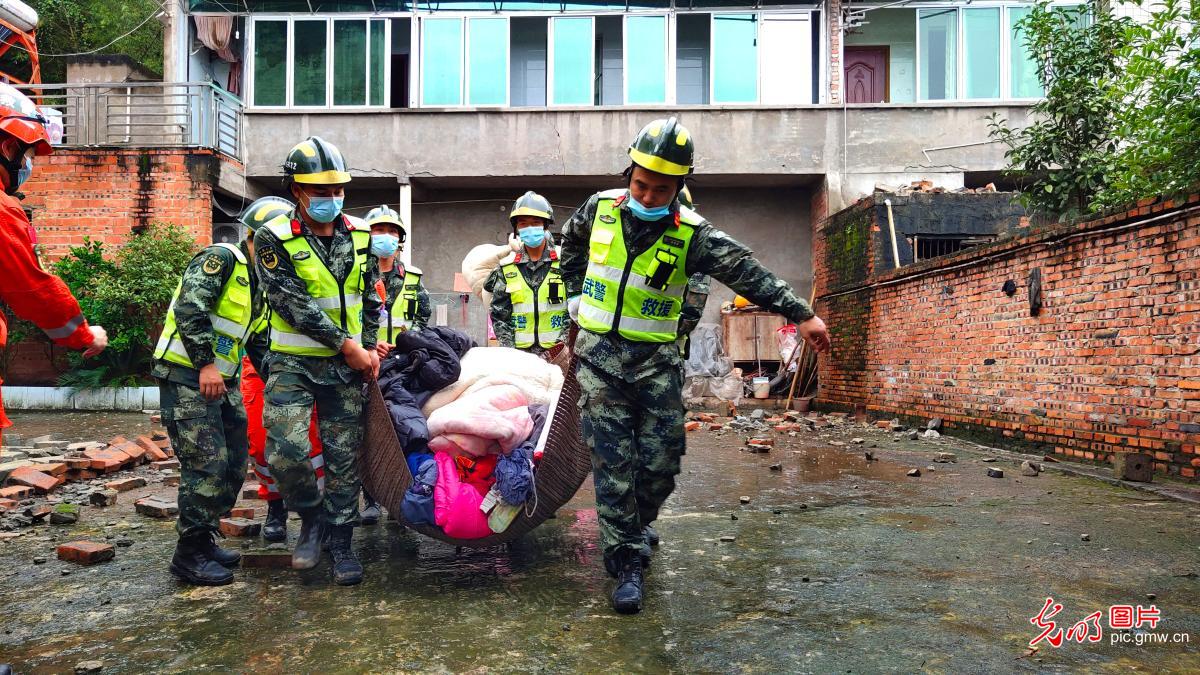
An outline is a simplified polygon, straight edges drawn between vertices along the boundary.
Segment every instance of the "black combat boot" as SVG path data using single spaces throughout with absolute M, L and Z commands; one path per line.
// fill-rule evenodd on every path
M 217 533 L 209 531 L 202 539 L 198 540 L 206 555 L 224 567 L 231 568 L 239 565 L 241 558 L 240 552 L 220 547 L 216 542 Z
M 381 510 L 375 499 L 369 493 L 364 490 L 363 494 L 365 506 L 360 512 L 360 521 L 362 525 L 373 525 L 377 523 L 381 516 Z
M 643 526 L 643 536 L 647 546 L 656 547 L 660 544 L 660 536 L 656 529 L 649 525 Z
M 311 569 L 319 563 L 326 528 L 323 512 L 318 508 L 301 514 L 302 522 L 300 533 L 293 551 L 292 564 L 293 569 Z
M 182 581 L 196 585 L 213 586 L 230 584 L 233 580 L 233 574 L 225 567 L 211 558 L 205 551 L 206 543 L 211 543 L 211 532 L 198 535 L 190 535 L 179 539 L 169 568 L 171 573 Z
M 643 559 L 640 551 L 624 548 L 618 551 L 611 559 L 606 559 L 606 566 L 616 578 L 617 584 L 611 596 L 612 607 L 620 614 L 633 614 L 641 611 L 643 598 Z
M 287 541 L 287 525 L 288 511 L 282 499 L 276 499 L 268 502 L 268 511 L 263 524 L 262 535 L 266 541 L 275 542 Z
M 333 576 L 336 584 L 345 586 L 359 584 L 363 579 L 363 567 L 351 547 L 353 528 L 351 524 L 331 527 L 329 546 L 330 553 L 333 561 Z

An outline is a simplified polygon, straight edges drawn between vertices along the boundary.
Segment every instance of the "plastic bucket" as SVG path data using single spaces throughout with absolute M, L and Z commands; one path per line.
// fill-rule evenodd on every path
M 757 399 L 764 399 L 768 398 L 770 390 L 770 378 L 766 377 L 753 377 L 752 384 L 753 396 Z

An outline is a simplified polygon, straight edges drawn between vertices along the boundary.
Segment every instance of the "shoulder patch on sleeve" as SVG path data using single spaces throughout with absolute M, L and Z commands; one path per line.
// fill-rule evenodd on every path
M 202 264 L 202 270 L 205 274 L 214 275 L 220 273 L 224 266 L 224 262 L 218 254 L 211 253 L 207 255 Z
M 273 247 L 267 247 L 258 251 L 257 254 L 260 262 L 266 270 L 273 270 L 277 267 L 279 262 L 277 253 Z

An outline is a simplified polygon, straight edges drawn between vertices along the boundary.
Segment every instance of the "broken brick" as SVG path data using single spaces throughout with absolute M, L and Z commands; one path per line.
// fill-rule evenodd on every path
M 234 518 L 255 519 L 257 510 L 253 507 L 236 507 L 231 509 L 230 516 Z
M 279 549 L 267 549 L 242 551 L 241 564 L 242 568 L 257 568 L 290 569 L 292 562 L 291 552 L 285 548 Z
M 143 462 L 146 455 L 146 449 L 135 443 L 126 443 L 117 447 L 116 451 L 122 453 L 128 457 L 130 462 L 135 464 Z
M 36 465 L 35 469 L 52 476 L 61 476 L 67 472 L 69 466 L 64 462 L 48 462 Z
M 246 537 L 258 535 L 261 529 L 261 523 L 244 518 L 222 518 L 219 523 L 219 528 L 222 534 L 228 537 Z
M 252 485 L 247 485 L 243 488 L 242 499 L 255 500 L 260 499 L 258 492 L 259 487 L 256 483 Z
M 53 509 L 49 505 L 44 504 L 40 505 L 27 507 L 24 512 L 25 515 L 31 518 L 36 522 L 42 521 L 45 517 L 51 513 Z
M 0 513 L 14 509 L 19 505 L 18 501 L 11 499 L 0 499 Z
M 178 507 L 177 502 L 164 499 L 159 497 L 152 496 L 135 501 L 135 509 L 138 514 L 155 518 L 172 518 L 178 515 Z
M 94 506 L 101 507 L 111 506 L 117 503 L 119 493 L 115 490 L 106 489 L 93 492 L 89 495 L 89 503 Z
M 685 423 L 685 431 L 694 431 L 700 428 L 700 422 L 696 421 L 689 421 Z
M 67 477 L 69 481 L 85 481 L 93 479 L 101 475 L 99 472 L 89 469 L 83 469 L 79 470 L 68 470 Z
M 80 457 L 76 458 L 67 458 L 65 461 L 69 470 L 82 470 L 91 468 L 92 459 L 85 457 Z
M 160 430 L 154 430 L 150 436 L 151 440 L 156 442 L 167 441 L 169 442 L 169 438 L 167 434 Z
M 891 421 L 881 420 L 875 423 L 875 426 L 881 429 L 887 430 L 891 430 L 892 426 Z
M 115 555 L 115 550 L 112 545 L 86 541 L 77 541 L 59 545 L 56 550 L 58 559 L 85 565 L 89 565 L 112 559 Z
M 146 460 L 147 459 L 152 462 L 162 462 L 170 459 L 167 453 L 156 446 L 151 448 L 144 448 Z
M 0 489 L 0 498 L 19 500 L 33 496 L 35 492 L 33 488 L 23 485 L 15 485 Z
M 165 459 L 167 460 L 156 461 L 151 464 L 152 468 L 161 471 L 180 469 L 180 462 L 175 459 Z
M 698 413 L 693 416 L 693 419 L 702 422 L 709 423 L 715 421 L 715 416 L 710 413 Z
M 147 483 L 146 479 L 141 477 L 132 477 L 109 482 L 105 484 L 105 488 L 122 492 L 145 486 Z
M 724 424 L 714 422 L 709 424 L 708 429 L 711 431 L 718 431 L 724 429 Z
M 9 477 L 9 482 L 18 485 L 22 485 L 30 487 L 39 493 L 47 493 L 60 485 L 63 481 L 57 478 L 30 467 L 26 467 L 15 470 Z
M 116 447 L 122 445 L 129 442 L 125 437 L 121 436 L 117 436 L 108 442 L 108 446 L 112 447 Z
M 759 446 L 770 447 L 774 445 L 774 439 L 768 438 L 752 438 L 747 441 L 747 445 L 754 446 Z

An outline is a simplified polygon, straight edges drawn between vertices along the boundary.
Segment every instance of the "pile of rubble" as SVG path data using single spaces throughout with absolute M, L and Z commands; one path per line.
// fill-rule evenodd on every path
M 0 454 L 0 531 L 10 531 L 48 520 L 55 524 L 69 524 L 78 521 L 81 506 L 107 507 L 115 504 L 119 493 L 145 486 L 151 480 L 177 486 L 179 465 L 165 432 L 157 431 L 149 435 L 138 436 L 132 441 L 119 436 L 107 442 L 66 442 L 54 435 L 42 436 L 21 444 L 19 437 L 6 433 L 5 441 L 17 443 L 4 447 Z M 173 517 L 178 510 L 150 508 L 148 513 L 139 502 L 137 512 L 158 517 Z
M 989 183 L 982 187 L 973 189 L 964 187 L 948 189 L 934 186 L 931 180 L 912 181 L 908 186 L 894 186 L 882 184 L 875 184 L 875 191 L 903 196 L 919 193 L 936 194 L 946 193 L 955 194 L 985 194 L 998 192 L 994 183 Z

